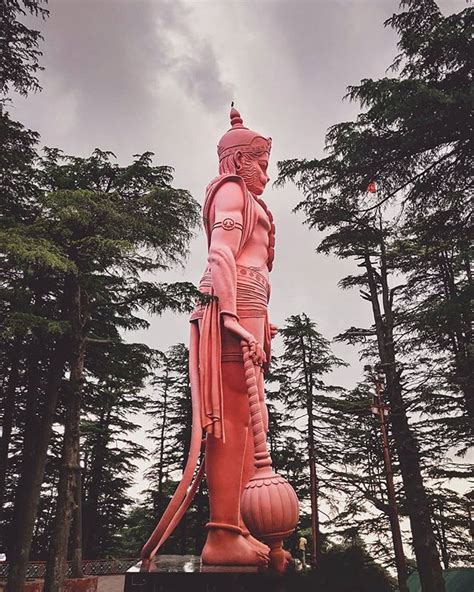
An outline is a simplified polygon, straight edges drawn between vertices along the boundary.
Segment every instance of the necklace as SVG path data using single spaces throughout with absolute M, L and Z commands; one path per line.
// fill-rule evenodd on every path
M 264 200 L 252 194 L 256 202 L 261 206 L 268 217 L 270 224 L 270 229 L 268 235 L 269 239 L 268 252 L 268 256 L 267 263 L 268 271 L 272 270 L 275 252 L 275 233 L 276 231 L 273 216 L 269 209 Z

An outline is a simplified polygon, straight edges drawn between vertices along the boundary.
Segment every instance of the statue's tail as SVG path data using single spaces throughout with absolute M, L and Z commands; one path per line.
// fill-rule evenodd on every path
M 202 440 L 200 384 L 199 373 L 199 328 L 197 322 L 191 322 L 191 328 L 189 358 L 189 365 L 192 405 L 192 428 L 190 449 L 187 462 L 180 482 L 161 519 L 141 551 L 141 571 L 147 571 L 154 556 L 176 527 L 192 501 L 201 481 L 204 471 L 204 461 L 201 465 L 193 481 L 193 477 L 200 455 Z

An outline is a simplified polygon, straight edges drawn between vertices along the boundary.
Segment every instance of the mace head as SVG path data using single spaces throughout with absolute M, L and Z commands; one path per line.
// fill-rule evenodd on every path
M 238 110 L 234 107 L 232 102 L 230 113 L 230 119 L 231 127 L 222 137 L 218 143 L 217 150 L 220 162 L 227 157 L 233 154 L 238 150 L 243 153 L 247 153 L 257 157 L 270 153 L 272 141 L 271 138 L 266 138 L 260 134 L 251 130 L 243 125 L 243 120 Z

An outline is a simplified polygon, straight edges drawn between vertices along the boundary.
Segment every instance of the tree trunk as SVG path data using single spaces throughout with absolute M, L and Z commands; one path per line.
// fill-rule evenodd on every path
M 67 347 L 64 339 L 59 339 L 51 359 L 45 401 L 42 416 L 35 434 L 35 448 L 33 457 L 24 456 L 15 499 L 12 526 L 12 531 L 15 535 L 13 546 L 9 559 L 10 563 L 7 584 L 8 592 L 23 592 L 26 575 L 26 570 L 30 552 L 35 521 L 37 513 L 48 450 L 57 403 L 58 395 L 67 355 Z
M 462 333 L 461 340 L 458 339 L 458 350 L 454 354 L 454 362 L 456 377 L 456 382 L 462 393 L 464 398 L 464 407 L 467 415 L 471 420 L 470 425 L 474 430 L 474 360 L 472 350 L 472 334 L 466 335 Z
M 391 407 L 391 423 L 407 500 L 407 506 L 413 539 L 413 544 L 423 592 L 445 592 L 445 586 L 434 535 L 428 501 L 421 474 L 418 444 L 410 429 L 404 407 L 399 380 L 399 374 L 387 367 L 387 392 Z
M 196 521 L 194 539 L 194 552 L 196 556 L 201 554 L 205 539 L 205 516 L 204 511 L 205 507 L 205 498 L 203 490 L 204 486 L 203 480 L 201 481 L 196 497 Z
M 20 361 L 20 349 L 22 342 L 22 338 L 17 336 L 13 342 L 10 357 L 10 369 L 4 397 L 2 424 L 2 434 L 0 440 L 0 507 L 3 511 L 3 502 L 5 493 L 7 469 L 8 469 L 8 455 L 14 419 L 15 405 L 15 395 L 18 384 Z
M 418 444 L 409 426 L 403 399 L 400 381 L 401 371 L 397 369 L 393 338 L 393 312 L 388 283 L 388 276 L 385 255 L 385 247 L 382 236 L 380 245 L 381 251 L 380 260 L 381 264 L 380 277 L 384 315 L 382 316 L 377 288 L 377 282 L 367 247 L 364 259 L 377 337 L 379 355 L 386 378 L 386 387 L 388 399 L 390 404 L 392 432 L 396 446 L 406 497 L 415 554 L 423 592 L 446 592 L 430 515 L 430 511 L 421 473 Z
M 402 540 L 395 491 L 391 456 L 385 420 L 385 405 L 382 396 L 382 383 L 377 374 L 375 381 L 376 396 L 378 415 L 382 440 L 384 463 L 389 511 L 389 515 L 397 572 L 397 577 L 399 585 L 399 592 L 409 592 L 407 581 L 407 569 Z
M 163 408 L 162 421 L 160 435 L 159 456 L 158 479 L 158 498 L 161 500 L 163 492 L 164 472 L 165 443 L 165 439 L 167 428 L 168 395 L 168 383 L 169 373 L 168 360 L 166 360 L 164 381 L 163 398 Z
M 104 404 L 101 411 L 98 434 L 91 452 L 91 456 L 89 477 L 90 481 L 85 502 L 84 515 L 84 552 L 87 559 L 94 559 L 98 558 L 98 544 L 100 537 L 100 532 L 99 521 L 100 515 L 99 502 L 103 485 L 103 473 L 105 461 L 105 454 L 109 439 L 110 431 L 110 421 L 113 403 L 112 396 L 107 395 L 104 400 Z
M 184 515 L 181 521 L 180 528 L 180 554 L 182 555 L 186 554 L 187 524 L 187 515 Z
M 318 483 L 314 449 L 314 438 L 310 435 L 308 439 L 310 474 L 311 507 L 311 526 L 313 542 L 311 552 L 311 558 L 310 562 L 313 569 L 319 565 L 320 558 L 321 544 L 319 518 L 318 495 Z
M 444 289 L 444 295 L 447 302 L 453 302 L 460 311 L 453 319 L 453 329 L 450 336 L 455 372 L 455 381 L 464 396 L 464 405 L 466 413 L 471 420 L 471 427 L 474 419 L 474 359 L 472 345 L 472 311 L 469 299 L 460 309 L 459 294 L 459 289 L 455 281 L 455 273 L 452 262 L 448 254 L 444 251 L 438 256 L 438 267 Z M 470 261 L 466 260 L 468 285 L 472 285 L 472 280 L 470 272 Z
M 433 522 L 437 538 L 438 543 L 441 553 L 444 569 L 449 569 L 450 562 L 447 537 L 446 534 L 444 513 L 442 501 L 440 501 L 438 505 L 439 517 L 439 525 L 436 519 L 436 516 L 433 511 Z
M 310 564 L 314 570 L 319 563 L 320 559 L 321 541 L 319 519 L 318 494 L 318 483 L 315 456 L 315 446 L 313 416 L 313 383 L 312 374 L 308 367 L 308 362 L 311 369 L 312 365 L 311 357 L 313 353 L 309 347 L 309 359 L 307 364 L 306 355 L 306 349 L 303 336 L 300 336 L 300 342 L 301 346 L 304 375 L 306 395 L 306 403 L 308 426 L 308 436 L 307 440 L 308 446 L 308 458 L 310 473 L 310 492 L 311 514 L 311 522 L 312 540 Z
M 34 331 L 27 349 L 26 362 L 26 366 L 27 370 L 25 374 L 26 387 L 26 391 L 24 395 L 25 403 L 22 450 L 21 456 L 22 462 L 21 467 L 21 471 L 28 471 L 28 467 L 34 466 L 36 454 L 36 435 L 39 428 L 40 418 L 38 414 L 38 406 L 40 395 L 40 387 L 41 383 L 40 368 L 41 352 L 44 345 L 40 340 L 40 334 Z M 16 503 L 16 496 L 19 495 L 21 499 L 28 497 L 28 493 L 20 488 L 21 475 L 17 485 L 12 521 L 8 538 L 7 554 L 10 561 L 10 556 L 15 560 L 16 555 L 20 548 L 17 542 L 19 531 L 17 525 L 17 521 L 22 519 L 17 513 L 19 509 Z M 34 531 L 34 525 L 30 536 L 33 537 Z
M 82 478 L 80 462 L 80 450 L 78 446 L 77 469 L 74 491 L 75 511 L 74 509 L 73 525 L 71 538 L 72 542 L 72 578 L 79 578 L 84 577 L 82 561 L 83 557 L 82 550 Z
M 74 487 L 78 470 L 76 440 L 75 430 L 80 411 L 78 398 L 73 395 L 73 387 L 70 383 L 68 387 L 68 394 L 65 399 L 67 407 L 66 413 L 64 438 L 56 510 L 54 524 L 53 535 L 49 551 L 44 586 L 44 592 L 61 592 L 67 568 L 67 554 L 71 520 L 75 505 Z
M 65 427 L 55 521 L 46 570 L 44 592 L 61 592 L 66 574 L 68 545 L 72 518 L 76 503 L 74 491 L 78 481 L 77 476 L 80 470 L 79 460 L 80 444 L 80 415 L 86 342 L 84 334 L 84 313 L 85 295 L 75 277 L 72 281 L 71 323 L 72 327 L 72 352 L 70 366 L 70 378 L 65 398 L 66 408 Z

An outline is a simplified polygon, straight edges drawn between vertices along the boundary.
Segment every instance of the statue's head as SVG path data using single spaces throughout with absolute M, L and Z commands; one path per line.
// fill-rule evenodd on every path
M 227 173 L 236 174 L 242 177 L 249 191 L 255 195 L 261 195 L 269 179 L 267 172 L 268 162 L 272 143 L 271 138 L 267 138 L 243 126 L 243 121 L 238 111 L 232 106 L 230 113 L 231 127 L 219 141 L 217 149 L 219 160 L 219 174 Z

